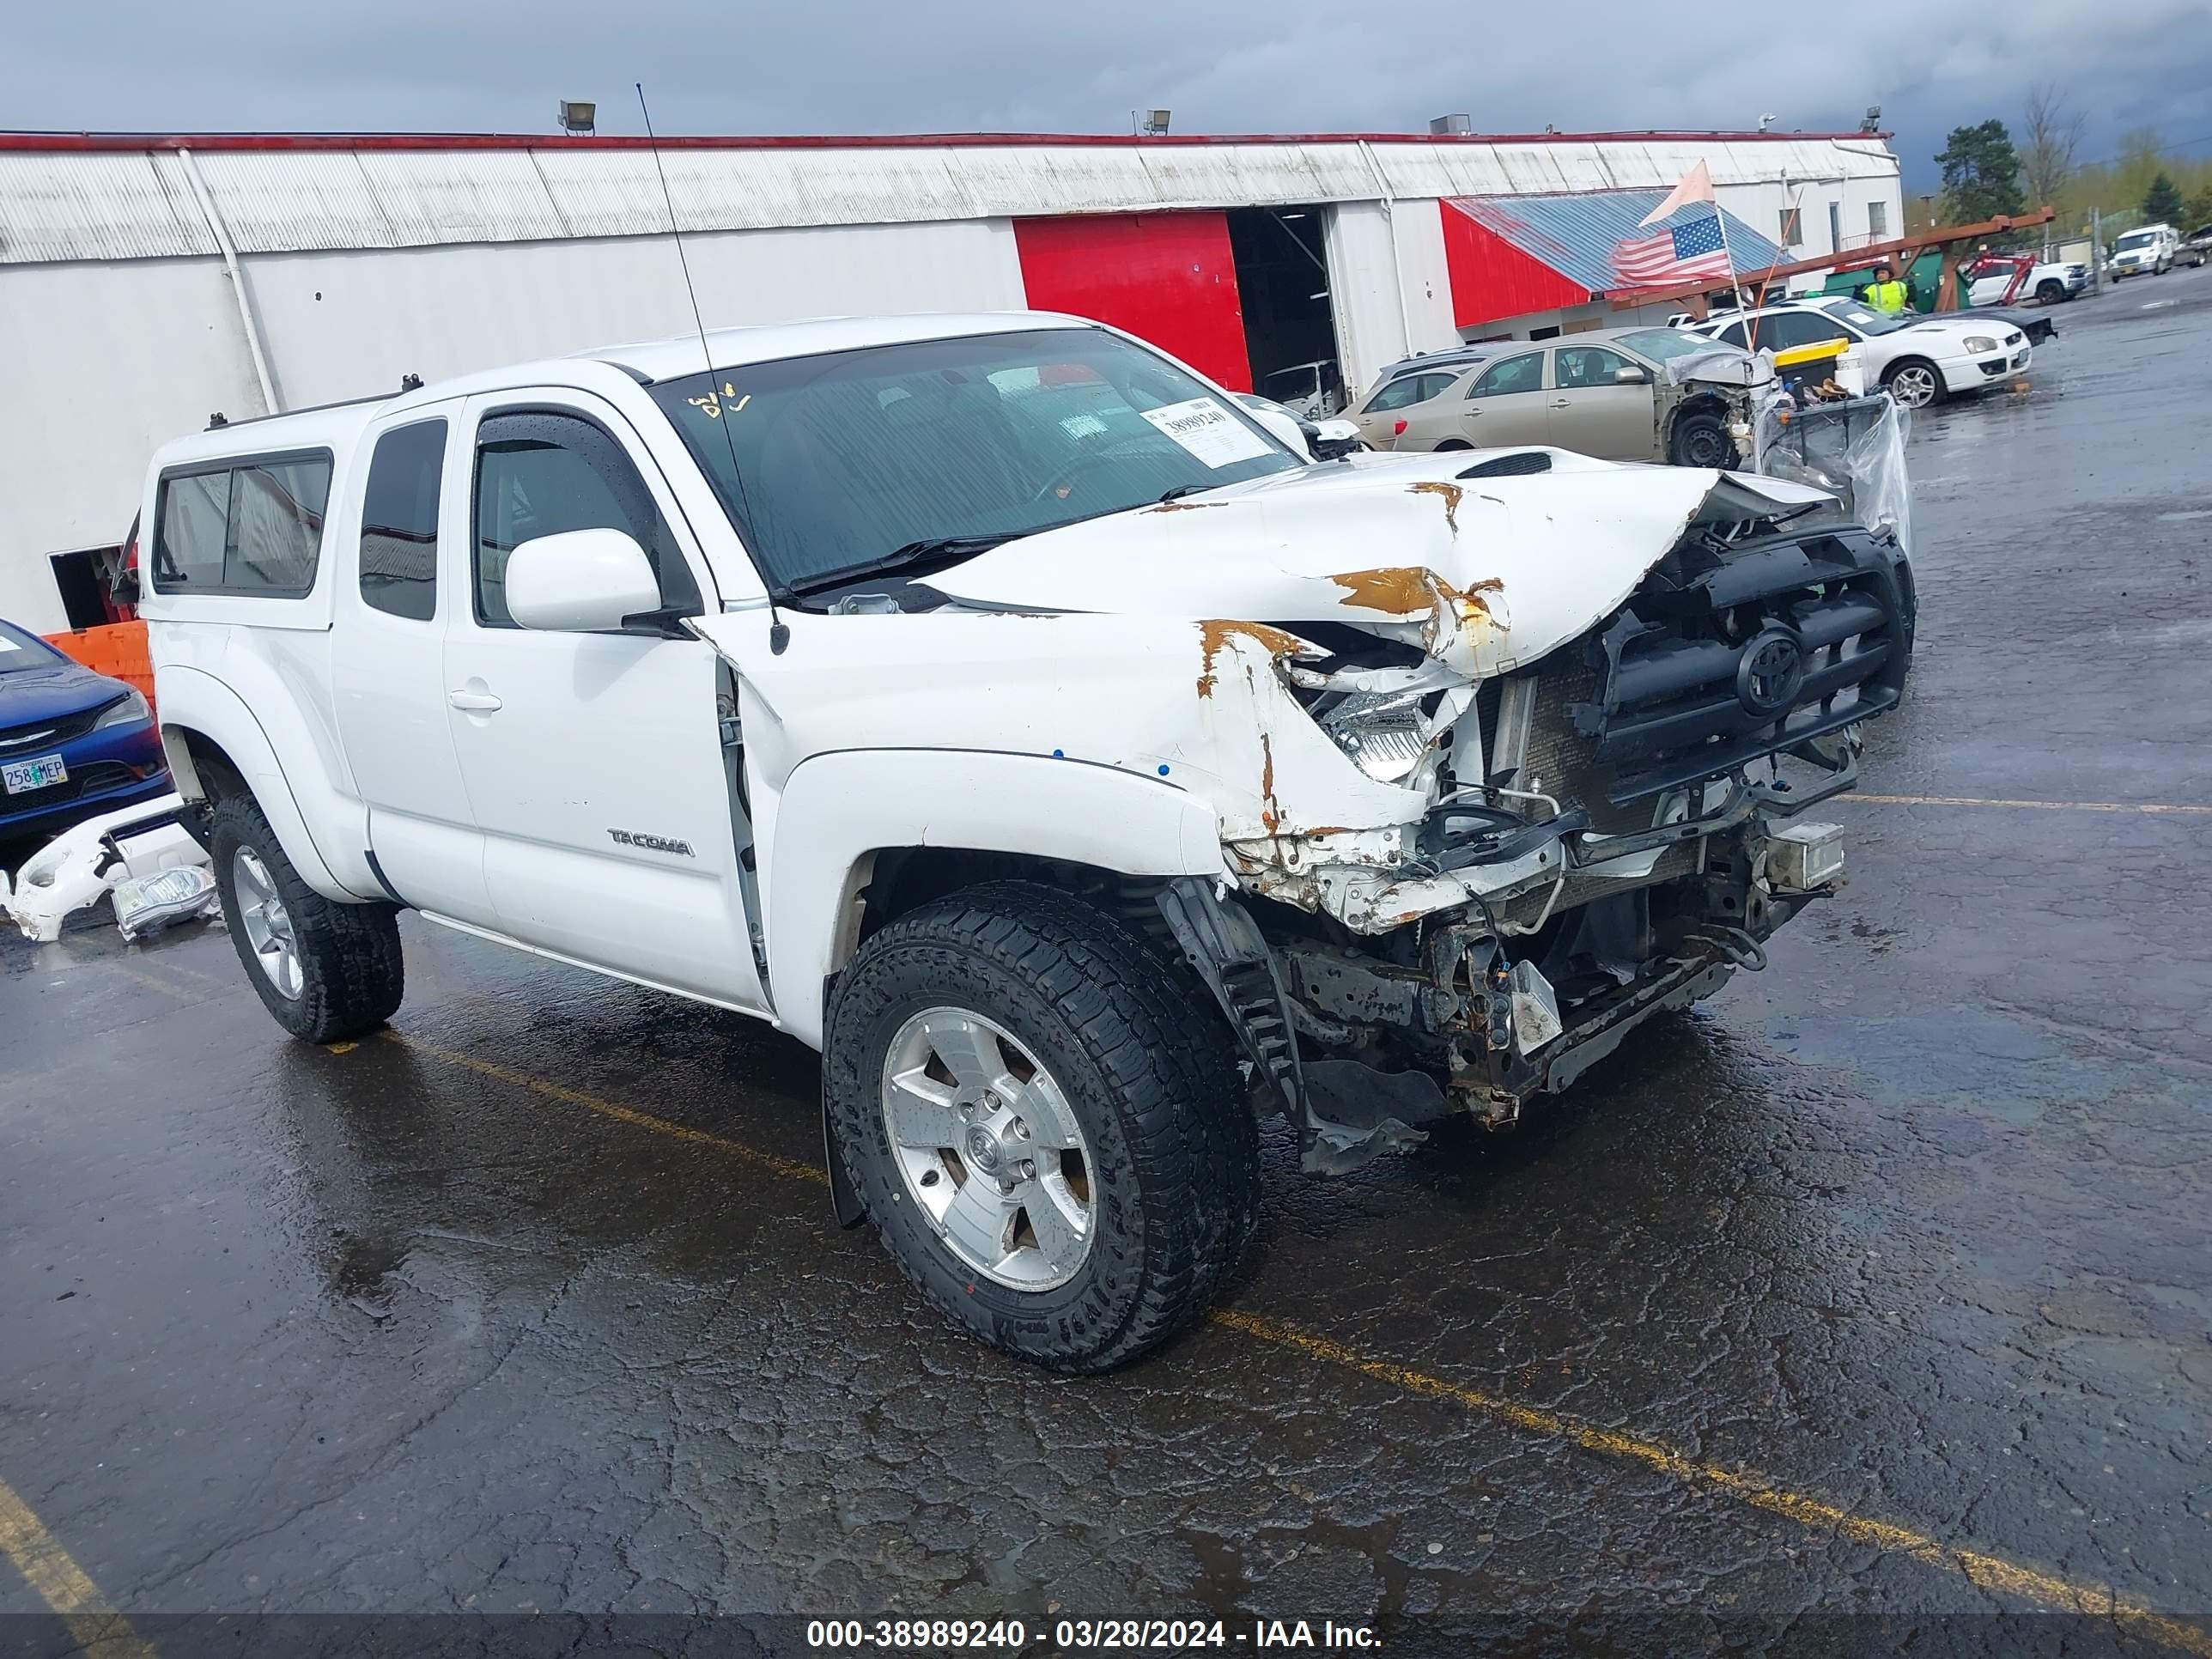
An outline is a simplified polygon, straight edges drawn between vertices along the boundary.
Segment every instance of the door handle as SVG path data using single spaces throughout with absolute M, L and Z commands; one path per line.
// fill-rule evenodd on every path
M 1554 410 L 1571 408 L 1571 400 L 1562 398 L 1552 401 L 1549 406 Z
M 499 710 L 503 705 L 501 698 L 487 690 L 456 688 L 448 693 L 449 706 L 454 709 L 471 713 L 488 713 Z

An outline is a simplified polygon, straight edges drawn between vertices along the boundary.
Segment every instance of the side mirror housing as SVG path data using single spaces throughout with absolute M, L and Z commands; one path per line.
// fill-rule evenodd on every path
M 542 631 L 603 632 L 621 630 L 629 617 L 659 611 L 662 603 L 658 580 L 642 548 L 626 532 L 595 527 L 535 538 L 520 544 L 509 554 L 503 577 L 508 614 L 522 628 Z
M 1615 383 L 1623 386 L 1646 385 L 1650 383 L 1650 376 L 1648 371 L 1641 368 L 1631 365 L 1617 369 L 1614 377 Z

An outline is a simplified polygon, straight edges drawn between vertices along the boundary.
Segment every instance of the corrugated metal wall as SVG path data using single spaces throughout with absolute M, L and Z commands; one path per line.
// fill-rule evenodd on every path
M 1896 162 L 1878 141 L 1650 139 L 1517 143 L 1368 143 L 1281 141 L 1185 146 L 1036 144 L 664 150 L 663 157 L 680 225 L 688 231 L 918 222 L 1671 185 L 1700 158 L 1723 188 L 1790 176 L 1895 183 Z M 444 150 L 222 149 L 194 157 L 241 253 L 649 234 L 666 229 L 667 210 L 649 152 L 565 148 L 553 141 L 538 148 Z M 9 228 L 0 262 L 157 256 L 213 251 L 173 153 L 25 153 L 0 155 L 0 193 Z
M 393 387 L 405 372 L 429 379 L 690 331 L 694 322 L 674 245 L 665 236 L 253 257 L 244 267 L 282 403 L 293 407 Z M 684 239 L 702 314 L 709 328 L 787 321 L 825 315 L 1021 308 L 1026 301 L 1012 231 L 1004 220 L 920 225 L 836 227 L 701 234 Z

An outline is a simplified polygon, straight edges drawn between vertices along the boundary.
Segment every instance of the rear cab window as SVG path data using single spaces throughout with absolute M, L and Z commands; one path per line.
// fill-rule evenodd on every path
M 160 485 L 149 574 L 156 593 L 297 599 L 312 592 L 319 568 L 332 469 L 331 452 L 320 449 L 192 464 L 164 475 Z

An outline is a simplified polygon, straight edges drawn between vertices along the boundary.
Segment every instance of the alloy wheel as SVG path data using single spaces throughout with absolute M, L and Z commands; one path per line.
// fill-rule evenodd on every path
M 234 884 L 240 913 L 239 920 L 252 946 L 256 963 L 278 994 L 289 1000 L 298 1000 L 304 990 L 304 975 L 292 919 L 264 864 L 252 849 L 240 846 L 233 860 Z
M 928 1218 L 941 1240 L 964 1265 L 1002 1286 L 1023 1291 L 1048 1291 L 1073 1279 L 1087 1258 L 1097 1228 L 1091 1158 L 1080 1125 L 1060 1086 L 1027 1048 L 1002 1027 L 970 1011 L 940 1006 L 907 1018 L 888 1046 L 881 1076 L 881 1104 L 889 1139 L 908 1197 Z

